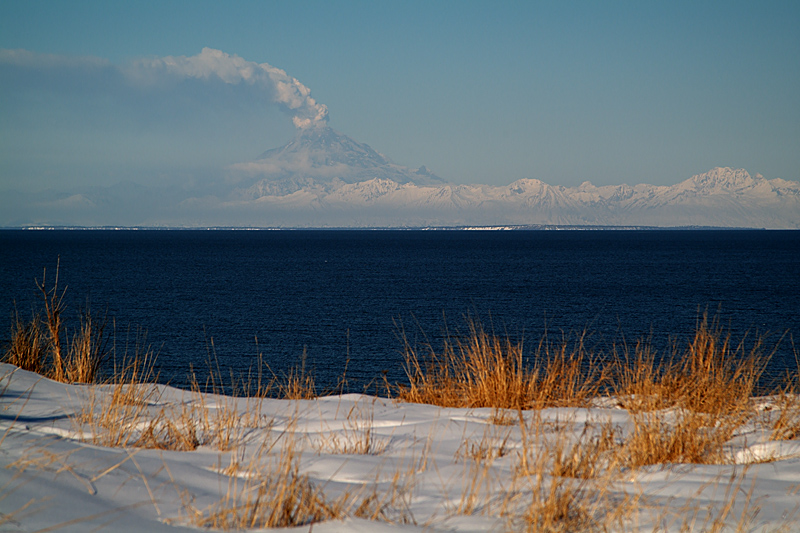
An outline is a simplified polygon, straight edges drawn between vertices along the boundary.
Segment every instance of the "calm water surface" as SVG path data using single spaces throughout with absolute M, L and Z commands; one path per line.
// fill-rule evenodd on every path
M 96 315 L 105 313 L 114 320 L 118 352 L 138 328 L 147 332 L 147 341 L 158 353 L 162 379 L 183 387 L 190 366 L 202 372 L 213 355 L 224 373 L 242 374 L 257 363 L 259 353 L 278 375 L 299 362 L 304 352 L 322 387 L 334 384 L 349 358 L 348 376 L 354 390 L 385 372 L 390 380 L 403 380 L 400 327 L 412 343 L 426 338 L 436 346 L 444 331 L 465 330 L 465 314 L 481 320 L 487 328 L 524 341 L 533 350 L 543 334 L 588 330 L 590 346 L 606 351 L 613 342 L 648 337 L 662 350 L 672 342 L 685 343 L 703 311 L 716 314 L 737 341 L 767 333 L 770 347 L 788 330 L 769 368 L 774 376 L 797 366 L 789 337 L 800 330 L 800 231 L 516 231 L 512 232 L 410 231 L 32 231 L 0 230 L 0 310 L 9 327 L 16 309 L 25 318 L 38 304 L 35 281 L 46 270 L 50 281 L 60 260 L 59 283 L 67 288 L 68 317 L 88 304 Z

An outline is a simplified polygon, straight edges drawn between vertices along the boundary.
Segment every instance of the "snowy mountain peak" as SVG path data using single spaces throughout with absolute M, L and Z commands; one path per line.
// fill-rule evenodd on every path
M 729 191 L 735 191 L 753 187 L 761 183 L 766 181 L 759 173 L 753 178 L 745 169 L 734 169 L 727 167 L 717 167 L 703 174 L 696 175 L 685 181 L 682 185 L 702 193 L 707 193 Z
M 289 160 L 306 159 L 313 167 L 329 166 L 342 164 L 358 168 L 369 168 L 393 164 L 390 160 L 367 145 L 356 141 L 345 135 L 327 126 L 318 126 L 302 130 L 288 143 L 281 147 L 269 150 L 260 155 L 258 160 Z
M 442 185 L 447 183 L 423 166 L 415 170 L 396 164 L 366 144 L 361 143 L 327 126 L 322 125 L 302 130 L 286 145 L 263 152 L 256 161 L 234 165 L 232 169 L 244 172 L 257 180 L 250 188 L 277 190 L 296 183 L 312 180 L 322 183 L 342 182 L 347 183 L 356 183 L 374 179 L 387 179 L 400 184 L 411 183 L 421 186 Z M 243 195 L 253 197 L 255 191 L 251 190 Z M 265 180 L 273 182 L 269 184 L 258 183 Z

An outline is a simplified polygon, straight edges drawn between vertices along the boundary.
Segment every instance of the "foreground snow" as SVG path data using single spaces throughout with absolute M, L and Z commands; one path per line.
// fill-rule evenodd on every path
M 212 395 L 201 396 L 160 385 L 145 407 L 152 414 L 201 402 L 205 413 L 234 413 L 237 424 L 226 426 L 227 437 L 201 438 L 199 447 L 191 452 L 96 446 L 98 429 L 75 418 L 89 409 L 101 410 L 111 387 L 64 385 L 8 365 L 0 365 L 0 531 L 72 530 L 169 531 L 198 528 L 196 519 L 228 496 L 246 488 L 252 477 L 274 472 L 289 446 L 299 457 L 299 471 L 332 500 L 348 492 L 356 498 L 375 493 L 386 508 L 379 521 L 355 518 L 352 505 L 342 518 L 313 524 L 314 532 L 363 531 L 500 531 L 522 527 L 511 518 L 514 508 L 532 497 L 516 473 L 521 460 L 534 458 L 548 438 L 579 439 L 587 424 L 593 429 L 609 422 L 623 434 L 630 429 L 630 414 L 609 400 L 589 409 L 555 409 L 522 413 L 527 424 L 541 414 L 542 441 L 523 435 L 515 413 L 508 413 L 507 425 L 497 423 L 498 414 L 490 409 L 448 409 L 352 394 L 299 401 L 236 399 Z M 656 526 L 675 531 L 685 526 L 699 530 L 721 517 L 734 530 L 742 523 L 747 531 L 800 530 L 800 441 L 770 441 L 758 418 L 742 428 L 730 445 L 730 465 L 656 465 L 632 471 L 623 469 L 613 479 L 601 480 L 604 497 L 599 513 L 609 513 L 634 500 L 634 510 L 612 529 L 652 531 Z M 588 502 L 598 496 L 598 486 L 578 480 L 578 497 Z M 491 456 L 478 461 L 482 449 Z M 308 523 L 295 529 L 310 532 Z

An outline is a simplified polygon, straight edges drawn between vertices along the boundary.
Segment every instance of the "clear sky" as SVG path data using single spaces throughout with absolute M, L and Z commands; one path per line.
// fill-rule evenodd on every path
M 329 125 L 410 168 L 424 165 L 451 182 L 501 185 L 525 177 L 574 187 L 587 179 L 598 185 L 628 183 L 672 184 L 717 166 L 741 167 L 769 178 L 800 179 L 800 3 L 796 1 L 541 2 L 397 1 L 210 2 L 0 1 L 0 128 L 0 189 L 32 190 L 132 180 L 143 183 L 223 177 L 225 166 L 252 159 L 265 150 L 286 143 L 295 133 L 292 117 L 327 105 Z M 205 47 L 225 52 L 221 62 L 266 63 L 300 82 L 294 93 L 307 101 L 281 100 L 274 87 L 195 73 L 199 56 Z

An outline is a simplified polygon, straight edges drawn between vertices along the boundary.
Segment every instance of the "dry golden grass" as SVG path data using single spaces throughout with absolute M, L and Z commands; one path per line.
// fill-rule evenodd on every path
M 418 456 L 414 455 L 402 461 L 395 469 L 390 477 L 382 481 L 380 469 L 375 473 L 375 480 L 371 483 L 364 483 L 360 488 L 348 491 L 340 497 L 346 504 L 344 508 L 345 515 L 370 520 L 376 520 L 393 524 L 417 524 L 411 509 L 411 501 L 417 481 L 417 474 L 424 471 L 427 467 L 431 443 L 431 434 L 429 438 Z
M 347 501 L 346 511 L 348 515 L 370 520 L 378 520 L 392 524 L 417 524 L 411 509 L 411 501 L 417 481 L 417 474 L 425 471 L 428 467 L 429 455 L 433 441 L 434 434 L 429 434 L 421 450 L 408 458 L 404 457 L 401 463 L 394 471 L 388 480 L 380 481 L 380 471 L 376 472 L 375 481 L 370 484 L 364 484 L 359 490 L 349 491 L 342 497 Z
M 457 461 L 468 459 L 479 463 L 486 462 L 490 462 L 497 458 L 504 457 L 510 453 L 508 442 L 511 436 L 511 431 L 508 430 L 502 433 L 498 433 L 488 429 L 484 431 L 481 440 L 465 439 L 460 447 L 456 452 L 454 459 Z
M 41 374 L 45 374 L 48 341 L 39 315 L 34 315 L 30 322 L 24 323 L 17 315 L 12 325 L 9 344 L 3 358 L 4 362 L 15 365 L 22 369 Z
M 370 520 L 377 520 L 393 524 L 417 524 L 410 508 L 410 500 L 415 482 L 413 470 L 405 471 L 399 468 L 393 475 L 390 481 L 382 487 L 376 482 L 370 487 L 366 486 L 348 497 L 348 514 L 355 517 Z
M 674 407 L 679 407 L 696 412 L 718 415 L 725 415 L 750 409 L 756 388 L 769 359 L 764 355 L 761 339 L 756 339 L 749 348 L 744 339 L 735 347 L 729 333 L 724 332 L 716 319 L 709 320 L 705 314 L 699 321 L 692 340 L 684 350 L 674 347 L 671 355 L 657 364 L 655 352 L 643 340 L 636 344 L 633 356 L 623 347 L 621 356 L 618 352 L 613 366 L 615 391 L 623 407 L 632 412 L 649 411 Z
M 62 317 L 65 310 L 64 296 L 66 289 L 58 290 L 58 266 L 53 285 L 48 288 L 46 281 L 46 269 L 41 282 L 36 282 L 44 308 L 41 314 L 34 313 L 30 321 L 25 323 L 17 316 L 12 326 L 9 344 L 2 358 L 3 362 L 14 364 L 25 370 L 33 371 L 56 381 L 71 383 L 94 383 L 99 380 L 101 367 L 109 354 L 109 339 L 105 332 L 106 320 L 97 321 L 87 308 L 80 315 L 80 324 L 78 330 L 72 337 L 71 342 L 67 343 L 67 333 L 64 327 Z
M 396 387 L 394 391 L 398 399 L 409 402 L 431 404 L 446 407 L 491 407 L 503 409 L 538 409 L 555 406 L 583 406 L 600 393 L 607 378 L 586 349 L 583 334 L 571 339 L 566 335 L 558 342 L 552 342 L 546 337 L 541 341 L 533 357 L 533 366 L 526 365 L 523 345 L 488 333 L 476 322 L 468 322 L 469 334 L 464 338 L 446 339 L 442 352 L 437 354 L 429 345 L 426 354 L 422 355 L 407 343 L 405 347 L 405 370 L 410 384 Z
M 518 490 L 511 502 L 506 503 L 507 508 L 514 508 L 504 514 L 510 531 L 520 531 L 550 533 L 576 531 L 607 531 L 621 507 L 617 502 L 610 500 L 610 496 L 597 485 L 592 486 L 585 480 L 577 480 L 570 478 L 550 477 L 544 474 L 526 477 L 516 481 Z
M 322 435 L 311 445 L 321 453 L 365 455 L 378 455 L 384 452 L 390 442 L 386 439 L 377 438 L 374 434 L 374 404 L 376 399 L 374 397 L 369 407 L 359 403 L 354 404 L 347 413 L 342 430 Z
M 513 428 L 487 427 L 480 441 L 465 440 L 455 459 L 465 462 L 464 482 L 460 498 L 448 513 L 465 515 L 482 514 L 504 519 L 508 531 L 554 532 L 573 531 L 606 531 L 611 525 L 622 522 L 635 508 L 633 498 L 614 498 L 608 490 L 619 474 L 618 465 L 607 464 L 603 455 L 613 447 L 607 443 L 614 438 L 609 425 L 601 426 L 599 436 L 588 430 L 575 441 L 571 440 L 573 434 L 571 424 L 560 424 L 555 430 L 543 420 L 539 411 L 535 411 L 527 422 L 520 409 L 517 413 L 522 446 L 514 452 L 505 446 Z M 508 456 L 512 458 L 511 477 L 496 478 L 491 468 L 496 459 Z
M 162 432 L 154 430 L 155 422 L 150 419 L 149 408 L 158 401 L 158 390 L 153 384 L 152 356 L 149 351 L 142 354 L 137 353 L 128 361 L 124 362 L 112 382 L 107 384 L 110 391 L 97 388 L 88 389 L 85 402 L 81 410 L 72 418 L 77 430 L 89 429 L 91 443 L 99 445 L 113 447 L 140 446 L 145 447 L 158 447 L 151 442 Z M 146 441 L 152 445 L 146 446 Z M 147 423 L 151 427 L 144 427 Z
M 761 342 L 757 340 L 748 349 L 743 341 L 734 347 L 729 334 L 725 334 L 716 320 L 709 321 L 704 315 L 685 351 L 674 349 L 670 358 L 656 365 L 654 352 L 644 343 L 637 344 L 632 358 L 626 351 L 622 358 L 617 358 L 615 386 L 620 405 L 632 413 L 633 430 L 626 438 L 622 453 L 625 466 L 635 468 L 646 465 L 672 463 L 692 463 L 717 464 L 729 462 L 731 454 L 726 447 L 738 428 L 756 415 L 753 397 L 767 361 L 763 354 Z
M 656 464 L 636 456 L 637 448 L 632 444 L 640 439 L 633 435 L 624 440 L 619 431 L 608 422 L 584 424 L 584 431 L 576 438 L 569 424 L 561 425 L 554 433 L 547 430 L 538 413 L 526 424 L 519 413 L 523 444 L 514 473 L 511 490 L 507 492 L 501 508 L 501 515 L 507 519 L 509 530 L 518 531 L 547 532 L 626 530 L 642 519 L 649 521 L 655 519 L 653 530 L 706 531 L 750 531 L 754 517 L 759 511 L 759 502 L 754 499 L 755 479 L 746 492 L 743 485 L 748 469 L 733 468 L 728 476 L 704 485 L 677 510 L 661 503 L 654 507 L 648 503 L 642 491 L 629 492 L 621 488 L 619 481 L 630 476 L 630 468 L 647 464 Z M 663 462 L 691 462 L 690 451 L 671 451 L 676 440 L 657 444 L 652 449 L 662 454 Z M 725 491 L 721 505 L 701 504 L 707 497 L 704 491 L 716 492 L 721 486 Z M 704 463 L 711 462 L 708 455 L 697 453 Z M 647 438 L 651 438 L 660 431 L 654 430 Z M 744 500 L 737 508 L 737 497 Z
M 727 464 L 731 462 L 731 453 L 726 447 L 739 421 L 728 424 L 716 414 L 700 413 L 677 408 L 669 411 L 642 412 L 634 415 L 632 430 L 626 434 L 608 422 L 582 422 L 583 430 L 577 437 L 570 422 L 556 425 L 555 429 L 543 421 L 541 411 L 533 411 L 526 422 L 520 409 L 518 415 L 522 446 L 518 454 L 511 485 L 500 507 L 499 514 L 507 519 L 509 530 L 543 532 L 624 530 L 641 517 L 653 516 L 659 512 L 643 506 L 641 491 L 630 493 L 619 488 L 622 477 L 630 477 L 631 470 L 645 465 L 679 463 Z M 748 493 L 744 493 L 742 485 L 747 469 L 742 472 L 735 470 L 726 486 L 723 505 L 705 507 L 696 502 L 702 497 L 691 498 L 678 511 L 662 511 L 655 528 L 677 525 L 680 531 L 723 531 L 733 527 L 733 531 L 748 531 L 759 504 L 753 500 L 754 481 Z M 489 446 L 478 446 L 471 455 L 477 460 L 493 462 Z M 745 503 L 734 516 L 735 502 L 743 493 Z M 486 478 L 477 476 L 469 488 L 490 482 Z M 738 408 L 728 415 L 739 417 Z M 467 506 L 464 511 L 476 510 Z
M 766 413 L 768 424 L 771 428 L 771 440 L 792 440 L 800 438 L 800 359 L 795 349 L 795 358 L 797 362 L 797 370 L 787 376 L 786 383 L 777 393 L 774 403 Z
M 606 531 L 616 525 L 622 525 L 635 511 L 638 498 L 627 494 L 617 495 L 610 490 L 621 475 L 614 451 L 616 447 L 614 430 L 610 424 L 600 424 L 600 434 L 588 430 L 583 432 L 575 442 L 570 439 L 572 432 L 568 425 L 562 425 L 554 434 L 548 431 L 538 412 L 526 423 L 520 410 L 519 417 L 522 445 L 511 482 L 511 489 L 507 491 L 499 513 L 507 520 L 509 530 L 535 532 Z
M 191 523 L 196 526 L 226 530 L 277 527 L 288 527 L 312 524 L 324 520 L 343 517 L 346 504 L 344 497 L 332 502 L 327 501 L 322 490 L 312 484 L 307 476 L 299 473 L 299 456 L 290 438 L 276 463 L 265 469 L 262 465 L 262 452 L 258 453 L 246 470 L 246 475 L 231 477 L 227 493 L 216 503 L 207 509 L 201 510 L 194 508 L 189 501 L 184 503 Z
M 771 434 L 770 440 L 792 440 L 800 438 L 800 394 L 790 389 L 780 391 L 774 405 L 769 414 L 776 414 L 770 417 Z
M 467 336 L 446 339 L 442 351 L 436 352 L 430 346 L 422 353 L 405 343 L 405 368 L 409 383 L 394 388 L 395 397 L 403 401 L 451 407 L 494 407 L 502 424 L 503 409 L 540 409 L 550 407 L 584 407 L 600 396 L 614 392 L 623 407 L 635 413 L 678 407 L 694 412 L 729 418 L 752 411 L 752 398 L 768 360 L 758 339 L 747 348 L 744 339 L 736 346 L 715 320 L 702 316 L 692 339 L 684 349 L 675 348 L 669 357 L 661 357 L 644 341 L 640 341 L 630 350 L 625 346 L 613 348 L 613 357 L 607 358 L 588 352 L 585 343 L 585 334 L 574 336 L 563 335 L 557 342 L 544 337 L 527 362 L 522 344 L 487 333 L 478 323 L 468 322 Z
M 48 344 L 50 360 L 49 373 L 48 377 L 57 381 L 65 382 L 64 359 L 62 352 L 62 315 L 65 306 L 64 301 L 65 289 L 59 293 L 58 286 L 58 276 L 59 270 L 57 265 L 54 283 L 52 289 L 47 289 L 46 280 L 46 268 L 43 274 L 42 283 L 37 283 L 37 287 L 41 293 L 44 309 L 44 323 L 48 336 Z
M 730 462 L 731 454 L 726 445 L 742 425 L 755 416 L 753 397 L 768 358 L 764 357 L 761 342 L 756 339 L 748 349 L 743 341 L 736 346 L 715 320 L 703 316 L 685 350 L 674 348 L 670 358 L 661 358 L 643 341 L 636 344 L 631 353 L 625 346 L 601 366 L 600 359 L 587 353 L 583 335 L 571 340 L 563 336 L 556 344 L 543 339 L 535 353 L 530 367 L 525 366 L 522 345 L 490 335 L 474 323 L 469 323 L 469 336 L 454 343 L 448 341 L 440 354 L 430 350 L 424 359 L 407 345 L 406 368 L 410 384 L 396 388 L 398 399 L 450 407 L 493 407 L 495 423 L 509 423 L 508 409 L 541 409 L 547 407 L 583 407 L 601 395 L 613 391 L 622 406 L 632 413 L 633 429 L 624 439 L 614 428 L 606 427 L 589 442 L 579 442 L 563 456 L 556 456 L 560 477 L 597 477 L 598 462 L 612 461 L 629 468 L 668 463 L 697 463 L 716 464 Z M 797 436 L 800 401 L 790 402 L 796 395 L 783 394 L 780 417 L 776 417 L 774 435 Z
M 754 497 L 755 477 L 746 492 L 744 483 L 749 469 L 745 465 L 741 470 L 734 468 L 729 475 L 720 475 L 715 479 L 701 485 L 691 497 L 681 506 L 674 508 L 669 504 L 659 505 L 654 509 L 650 504 L 646 505 L 648 512 L 657 514 L 653 531 L 668 531 L 677 530 L 683 532 L 701 531 L 717 533 L 727 531 L 742 533 L 754 531 L 787 532 L 795 530 L 791 525 L 791 516 L 787 516 L 784 524 L 769 529 L 754 527 L 755 519 L 761 508 L 759 499 Z M 724 493 L 721 506 L 703 505 L 699 502 L 705 499 L 707 492 L 716 493 L 724 486 Z M 740 495 L 745 497 L 739 509 L 736 508 L 737 499 Z
M 621 449 L 618 431 L 610 422 L 602 423 L 597 425 L 599 432 L 595 430 L 595 424 L 588 422 L 583 425 L 583 429 L 576 441 L 571 444 L 566 443 L 563 435 L 566 428 L 561 430 L 561 434 L 555 439 L 556 445 L 551 447 L 552 464 L 550 474 L 554 476 L 581 479 L 596 479 L 601 478 L 614 469 L 619 468 L 621 461 L 620 453 Z
M 680 411 L 641 413 L 633 417 L 634 428 L 626 438 L 619 451 L 622 463 L 627 467 L 634 468 L 648 465 L 682 463 L 691 464 L 725 464 L 731 462 L 731 453 L 725 447 L 741 423 L 738 418 L 722 418 L 706 416 L 701 413 Z
M 109 353 L 108 338 L 105 334 L 106 321 L 97 321 L 87 309 L 81 316 L 79 331 L 74 334 L 68 351 L 65 365 L 61 373 L 64 377 L 63 381 L 70 383 L 95 383 L 100 379 L 102 365 Z
M 678 405 L 696 412 L 717 414 L 732 413 L 749 408 L 759 380 L 769 359 L 763 356 L 763 349 L 760 338 L 748 349 L 743 338 L 736 347 L 732 343 L 730 333 L 725 333 L 715 318 L 710 323 L 704 315 L 689 346 L 684 365 L 679 374 L 679 378 L 688 382 Z
M 511 436 L 511 429 L 494 425 L 490 425 L 485 428 L 480 440 L 465 439 L 459 449 L 455 452 L 454 461 L 463 463 L 464 472 L 463 477 L 464 482 L 459 500 L 453 505 L 449 505 L 447 511 L 449 515 L 470 515 L 478 513 L 489 514 L 493 512 L 493 493 L 500 480 L 492 472 L 492 467 L 496 459 L 507 456 L 511 451 L 508 446 L 508 441 Z
M 507 426 L 516 425 L 518 421 L 516 412 L 512 410 L 493 408 L 491 417 L 488 421 L 492 424 L 502 426 Z
M 88 428 L 91 442 L 95 444 L 112 447 L 134 447 L 180 451 L 190 451 L 202 446 L 209 446 L 221 451 L 234 451 L 243 441 L 248 427 L 271 427 L 272 419 L 260 419 L 260 399 L 247 399 L 249 407 L 244 414 L 238 412 L 235 398 L 219 396 L 212 407 L 207 404 L 208 395 L 201 393 L 196 386 L 186 394 L 190 399 L 161 406 L 159 390 L 147 376 L 153 376 L 149 358 L 137 358 L 129 366 L 124 378 L 114 382 L 109 393 L 99 390 L 91 390 L 84 406 L 74 419 L 77 429 Z
M 463 479 L 465 483 L 462 489 L 460 498 L 453 508 L 447 510 L 449 515 L 470 515 L 478 513 L 490 513 L 493 491 L 498 481 L 492 474 L 492 467 L 494 460 L 497 456 L 490 452 L 485 455 L 464 462 L 464 470 Z
M 388 483 L 365 485 L 358 490 L 345 492 L 334 498 L 327 498 L 323 487 L 316 486 L 307 475 L 301 474 L 299 469 L 301 456 L 294 433 L 295 420 L 289 422 L 287 429 L 273 439 L 263 442 L 247 464 L 228 469 L 229 481 L 226 493 L 215 503 L 205 509 L 197 509 L 188 495 L 184 495 L 184 509 L 191 525 L 226 530 L 304 526 L 331 519 L 341 519 L 350 516 L 393 523 L 413 523 L 408 500 L 413 482 L 413 471 L 398 469 Z M 277 456 L 268 455 L 280 442 L 282 446 Z
M 263 425 L 268 427 L 272 424 L 272 420 L 261 420 L 260 416 L 262 395 L 246 399 L 247 409 L 243 412 L 238 411 L 236 397 L 222 395 L 221 375 L 217 372 L 209 372 L 205 390 L 199 385 L 194 373 L 192 375 L 190 401 L 181 403 L 179 409 L 172 407 L 168 413 L 176 420 L 170 421 L 171 426 L 184 429 L 184 433 L 191 429 L 190 434 L 196 438 L 196 446 L 203 445 L 212 446 L 221 451 L 235 450 L 243 441 L 247 429 Z M 240 384 L 231 379 L 230 390 L 236 393 Z M 213 406 L 206 403 L 213 397 Z
M 315 399 L 318 395 L 314 374 L 306 369 L 307 354 L 304 349 L 300 362 L 301 365 L 292 367 L 289 372 L 281 377 L 272 372 L 273 378 L 265 394 L 274 387 L 277 391 L 277 396 L 284 399 L 301 400 Z

